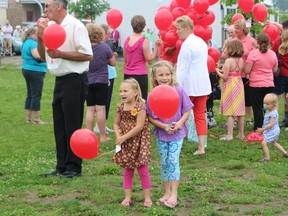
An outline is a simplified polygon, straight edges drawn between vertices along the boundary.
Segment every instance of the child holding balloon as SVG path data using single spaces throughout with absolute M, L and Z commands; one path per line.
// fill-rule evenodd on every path
M 223 79 L 222 90 L 221 94 L 220 107 L 220 113 L 227 116 L 227 126 L 228 134 L 220 138 L 220 140 L 228 141 L 233 139 L 234 117 L 235 115 L 238 120 L 239 133 L 236 137 L 243 140 L 245 136 L 244 135 L 244 121 L 245 109 L 244 90 L 244 86 L 241 77 L 241 72 L 243 64 L 242 56 L 244 51 L 242 43 L 238 40 L 231 40 L 227 45 L 224 51 L 228 58 L 226 59 L 223 67 L 223 71 L 216 69 L 218 76 Z
M 144 193 L 144 207 L 151 207 L 153 203 L 150 197 L 150 190 L 151 186 L 150 177 L 148 166 L 151 156 L 151 145 L 149 123 L 147 115 L 145 102 L 142 98 L 141 91 L 139 84 L 134 78 L 128 78 L 130 79 L 123 80 L 120 86 L 120 95 L 122 102 L 117 106 L 114 127 L 116 138 L 116 153 L 113 159 L 118 165 L 124 168 L 123 181 L 123 186 L 125 194 L 125 198 L 120 205 L 127 206 L 131 206 L 131 194 L 133 186 L 133 178 L 135 169 L 137 169 L 141 182 Z
M 166 116 L 169 120 L 158 117 L 162 115 L 152 111 L 152 104 L 149 104 L 149 98 L 152 102 L 152 91 L 148 97 L 147 110 L 149 122 L 155 126 L 154 133 L 156 136 L 156 140 L 160 157 L 161 174 L 164 188 L 164 193 L 163 197 L 159 199 L 160 203 L 168 207 L 173 208 L 178 204 L 177 199 L 177 193 L 180 177 L 180 171 L 179 158 L 184 137 L 188 134 L 188 129 L 186 123 L 189 117 L 193 105 L 185 91 L 177 82 L 175 76 L 175 71 L 172 65 L 167 61 L 159 61 L 153 65 L 152 69 L 151 80 L 153 88 L 164 85 L 168 85 L 174 88 L 179 96 L 180 100 L 180 105 L 177 111 L 171 116 Z M 169 108 L 168 106 L 162 111 L 167 113 Z M 170 94 L 167 91 L 166 94 Z M 174 101 L 174 98 L 170 99 Z M 176 98 L 174 102 L 177 102 Z

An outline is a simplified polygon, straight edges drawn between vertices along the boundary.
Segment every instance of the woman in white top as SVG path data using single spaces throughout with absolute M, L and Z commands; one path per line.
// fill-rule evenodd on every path
M 180 39 L 185 40 L 182 45 L 178 56 L 177 65 L 177 79 L 179 83 L 184 89 L 190 98 L 190 99 L 194 105 L 194 116 L 199 143 L 198 148 L 194 155 L 205 155 L 204 143 L 207 137 L 208 131 L 206 121 L 205 113 L 207 97 L 211 92 L 211 88 L 207 64 L 208 52 L 208 48 L 206 43 L 198 36 L 194 35 L 193 30 L 194 27 L 193 22 L 188 16 L 184 15 L 184 16 L 177 18 L 175 22 L 175 25 L 177 29 L 177 33 Z

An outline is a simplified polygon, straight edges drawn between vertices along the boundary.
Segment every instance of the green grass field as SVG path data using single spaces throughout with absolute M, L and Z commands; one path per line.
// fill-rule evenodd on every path
M 283 158 L 281 153 L 270 147 L 272 162 L 265 164 L 260 163 L 263 154 L 260 144 L 246 144 L 242 141 L 234 139 L 228 142 L 221 142 L 217 139 L 209 136 L 206 155 L 202 157 L 196 157 L 192 154 L 197 148 L 197 144 L 184 141 L 180 159 L 181 167 L 181 183 L 179 187 L 179 205 L 174 209 L 169 209 L 156 203 L 163 193 L 157 150 L 154 136 L 152 136 L 152 161 L 149 165 L 152 183 L 152 199 L 154 203 L 153 207 L 148 209 L 143 207 L 143 197 L 138 175 L 135 175 L 133 195 L 133 206 L 129 208 L 122 207 L 120 203 L 124 197 L 122 186 L 122 169 L 112 162 L 113 152 L 96 159 L 83 161 L 82 177 L 71 179 L 61 179 L 57 177 L 43 177 L 43 174 L 55 168 L 55 148 L 52 119 L 52 99 L 54 79 L 48 72 L 45 80 L 41 108 L 41 119 L 50 123 L 46 125 L 25 124 L 24 100 L 26 93 L 25 83 L 20 68 L 13 64 L 2 64 L 0 71 L 0 167 L 0 216 L 25 215 L 29 216 L 38 215 L 44 216 L 53 215 L 109 216 L 132 215 L 157 215 L 161 216 L 170 215 L 186 216 L 223 215 L 287 215 L 288 197 L 288 159 Z M 120 102 L 118 94 L 119 90 L 119 84 L 122 79 L 123 63 L 119 62 L 117 66 L 118 75 L 114 89 L 108 126 L 112 128 L 116 105 Z M 219 100 L 215 103 L 214 111 L 218 125 L 225 123 L 225 117 L 218 115 Z M 113 150 L 115 146 L 113 141 L 101 145 L 100 154 Z M 280 143 L 288 150 L 287 133 L 281 128 Z M 214 135 L 225 134 L 226 130 L 216 127 L 209 130 L 209 135 Z M 283 102 L 280 102 L 280 119 L 283 119 Z M 245 134 L 252 130 L 252 126 L 246 128 Z M 108 134 L 111 138 L 115 139 L 114 134 Z

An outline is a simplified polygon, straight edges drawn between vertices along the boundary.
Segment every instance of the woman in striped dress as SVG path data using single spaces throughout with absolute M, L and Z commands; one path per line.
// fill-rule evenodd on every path
M 216 71 L 219 77 L 223 79 L 221 98 L 220 105 L 220 114 L 227 116 L 227 126 L 228 131 L 227 135 L 220 138 L 220 140 L 228 141 L 233 139 L 234 117 L 237 117 L 238 121 L 239 133 L 236 138 L 244 139 L 244 121 L 245 109 L 244 90 L 244 86 L 241 77 L 241 72 L 243 64 L 242 56 L 244 51 L 243 50 L 243 46 L 241 42 L 237 40 L 234 40 L 229 42 L 226 48 L 223 52 L 225 52 L 228 56 L 223 67 L 223 71 L 217 69 Z

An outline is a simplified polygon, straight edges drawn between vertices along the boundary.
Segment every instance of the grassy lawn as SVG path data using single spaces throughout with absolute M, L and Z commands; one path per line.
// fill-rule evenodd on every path
M 152 161 L 149 165 L 152 183 L 152 199 L 155 204 L 149 209 L 142 207 L 143 203 L 142 191 L 138 175 L 135 175 L 133 195 L 133 206 L 129 208 L 122 207 L 120 203 L 124 197 L 122 186 L 122 169 L 112 162 L 113 152 L 96 159 L 83 161 L 83 177 L 72 179 L 61 179 L 57 177 L 43 178 L 43 174 L 55 168 L 55 148 L 52 119 L 52 99 L 54 79 L 48 72 L 45 80 L 41 108 L 42 120 L 50 122 L 46 125 L 25 124 L 24 102 L 26 91 L 25 83 L 20 68 L 13 64 L 4 64 L 0 69 L 0 134 L 0 215 L 46 215 L 88 215 L 118 216 L 123 215 L 177 215 L 181 216 L 190 215 L 194 216 L 203 215 L 287 215 L 288 197 L 288 159 L 283 158 L 282 154 L 272 147 L 270 149 L 272 161 L 264 165 L 258 161 L 264 156 L 260 144 L 247 144 L 237 139 L 227 142 L 221 142 L 212 136 L 226 133 L 226 129 L 219 129 L 218 126 L 209 130 L 208 146 L 205 157 L 196 157 L 192 154 L 197 148 L 197 144 L 184 141 L 180 162 L 181 166 L 181 183 L 179 187 L 179 205 L 174 209 L 169 209 L 156 203 L 163 193 L 157 150 L 154 136 L 152 136 Z M 115 83 L 108 126 L 112 128 L 116 105 L 120 102 L 118 94 L 119 90 L 119 84 L 122 79 L 123 63 L 119 62 L 117 66 L 118 76 Z M 219 101 L 215 101 L 214 111 L 218 125 L 225 123 L 225 117 L 218 115 Z M 113 141 L 101 145 L 100 154 L 113 150 L 115 146 Z M 281 128 L 280 143 L 288 150 L 287 133 Z M 283 101 L 280 105 L 280 120 L 283 120 Z M 245 134 L 252 130 L 252 125 L 246 128 Z M 111 138 L 115 139 L 114 134 L 108 134 Z M 236 136 L 238 131 L 234 130 Z

